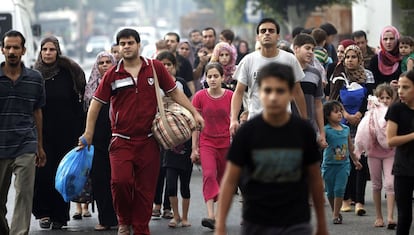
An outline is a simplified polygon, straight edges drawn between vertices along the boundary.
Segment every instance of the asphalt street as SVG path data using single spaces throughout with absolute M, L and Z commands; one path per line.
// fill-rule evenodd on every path
M 189 219 L 192 225 L 191 227 L 180 227 L 173 229 L 168 227 L 169 220 L 165 219 L 151 220 L 150 225 L 151 235 L 162 235 L 166 234 L 177 235 L 198 235 L 213 234 L 212 230 L 201 226 L 201 219 L 206 216 L 206 209 L 202 195 L 202 180 L 201 171 L 196 167 L 194 167 L 191 183 L 191 201 Z M 375 220 L 375 212 L 372 197 L 371 183 L 369 181 L 366 188 L 366 201 L 365 208 L 368 213 L 364 216 L 356 216 L 353 212 L 343 213 L 343 219 L 344 221 L 342 225 L 332 225 L 331 212 L 328 204 L 325 205 L 326 217 L 330 234 L 349 235 L 388 235 L 395 234 L 395 231 L 389 230 L 385 228 L 374 228 L 373 224 Z M 32 216 L 30 235 L 78 234 L 105 235 L 113 235 L 117 234 L 117 228 L 107 231 L 94 232 L 94 226 L 98 223 L 96 210 L 90 218 L 84 218 L 81 220 L 72 220 L 68 222 L 68 226 L 61 230 L 41 230 L 36 219 Z M 240 197 L 235 195 L 227 223 L 228 227 L 228 234 L 240 234 L 241 228 L 241 206 Z M 14 198 L 15 194 L 12 181 L 8 198 L 7 209 L 8 211 L 7 218 L 10 222 L 13 210 Z M 91 67 L 93 63 L 94 59 L 89 58 L 84 61 L 82 66 L 88 79 Z M 384 198 L 382 206 L 385 219 L 386 217 L 386 207 Z M 74 203 L 71 206 L 71 217 L 75 211 Z M 414 227 L 412 227 L 409 234 L 414 234 Z M 287 213 L 283 211 L 275 211 L 272 213 Z M 397 218 L 395 211 L 395 221 Z M 311 224 L 315 224 L 314 219 Z

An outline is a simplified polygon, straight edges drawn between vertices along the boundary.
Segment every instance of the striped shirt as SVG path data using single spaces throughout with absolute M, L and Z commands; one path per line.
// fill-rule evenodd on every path
M 15 158 L 26 153 L 37 153 L 37 134 L 33 112 L 37 109 L 41 108 L 45 103 L 45 97 L 44 82 L 41 74 L 37 71 L 27 68 L 22 63 L 22 69 L 20 77 L 14 82 L 3 73 L 4 61 L 0 68 L 0 159 Z

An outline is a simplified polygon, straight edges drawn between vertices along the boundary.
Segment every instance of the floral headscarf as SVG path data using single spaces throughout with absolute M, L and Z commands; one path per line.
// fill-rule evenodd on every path
M 226 83 L 227 84 L 231 82 L 233 74 L 235 70 L 236 56 L 231 45 L 225 42 L 218 42 L 214 48 L 211 59 L 211 62 L 219 62 L 219 56 L 221 52 L 225 50 L 229 53 L 230 57 L 230 61 L 227 65 L 223 66 L 224 74 L 224 83 Z
M 89 108 L 90 102 L 94 93 L 97 88 L 102 77 L 102 76 L 99 71 L 98 65 L 99 61 L 102 57 L 108 57 L 111 61 L 114 66 L 116 63 L 116 59 L 111 53 L 104 51 L 102 52 L 101 52 L 97 55 L 95 63 L 93 65 L 89 79 L 85 89 L 84 102 L 85 100 L 85 107 L 86 111 Z
M 362 84 L 366 82 L 366 79 L 365 70 L 363 66 L 364 61 L 361 49 L 357 46 L 355 45 L 351 45 L 347 47 L 346 48 L 344 53 L 346 58 L 347 53 L 352 50 L 353 51 L 357 54 L 358 58 L 359 65 L 360 65 L 357 69 L 353 70 L 348 69 L 345 65 L 345 72 L 350 83 L 351 82 L 356 82 L 360 84 Z
M 398 43 L 400 36 L 399 32 L 395 27 L 391 26 L 387 26 L 382 30 L 380 40 L 380 45 L 381 49 L 378 55 L 378 67 L 380 72 L 385 75 L 389 75 L 392 74 L 398 69 L 401 58 L 399 54 L 399 50 Z M 392 51 L 386 51 L 384 46 L 383 43 L 383 39 L 384 35 L 386 32 L 390 32 L 394 35 L 395 39 L 395 43 L 394 47 Z

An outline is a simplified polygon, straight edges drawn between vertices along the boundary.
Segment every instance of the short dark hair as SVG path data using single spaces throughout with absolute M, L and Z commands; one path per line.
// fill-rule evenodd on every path
M 414 47 L 414 41 L 412 37 L 408 36 L 401 36 L 400 40 L 399 38 L 399 43 L 404 44 L 406 44 L 412 47 L 413 45 Z
M 170 60 L 173 65 L 176 66 L 177 63 L 176 58 L 172 52 L 166 51 L 162 51 L 164 52 L 159 53 L 156 57 L 157 60 L 162 61 L 160 60 L 166 59 Z
M 130 28 L 124 28 L 117 33 L 116 38 L 116 44 L 119 45 L 119 42 L 121 38 L 127 38 L 132 36 L 138 44 L 139 42 L 140 44 L 140 37 L 139 33 L 135 30 Z
M 327 34 L 328 36 L 332 35 L 336 35 L 337 34 L 337 30 L 333 24 L 329 23 L 325 23 L 325 24 L 320 25 L 320 28 L 324 30 Z
M 2 38 L 2 42 L 1 47 L 4 47 L 5 39 L 7 37 L 20 37 L 21 39 L 21 44 L 22 48 L 26 48 L 24 47 L 26 40 L 22 33 L 18 31 L 14 30 L 10 30 L 5 33 L 4 34 Z
M 407 71 L 403 73 L 398 77 L 402 78 L 400 77 L 406 77 L 410 80 L 411 80 L 412 83 L 414 83 L 414 70 L 411 70 Z
M 297 35 L 302 32 L 303 29 L 304 31 L 304 27 L 298 26 L 296 27 L 292 30 L 292 38 L 293 38 Z
M 216 38 L 216 30 L 212 27 L 207 27 L 205 28 L 201 31 L 205 31 L 212 30 L 213 32 L 213 34 Z
M 276 27 L 276 31 L 278 35 L 280 32 L 280 25 L 276 22 L 277 21 L 271 18 L 263 18 L 258 24 L 256 28 L 256 32 L 258 36 L 259 32 L 259 28 L 262 24 L 267 23 L 271 23 L 275 25 Z
M 178 43 L 179 41 L 180 43 L 180 37 L 177 33 L 173 32 L 168 32 L 164 37 L 165 40 L 165 36 L 175 36 Z
M 199 33 L 201 36 L 202 32 L 201 31 L 197 29 L 194 29 L 190 31 L 188 36 L 191 37 L 192 34 L 195 33 Z
M 329 101 L 328 101 L 323 105 L 323 109 L 324 121 L 325 125 L 329 123 L 328 121 L 328 117 L 329 117 L 332 111 L 339 110 L 343 110 L 343 106 L 342 105 L 339 101 L 333 100 Z
M 274 62 L 272 62 L 260 68 L 257 77 L 257 81 L 260 88 L 261 86 L 262 81 L 268 78 L 276 78 L 283 81 L 286 81 L 290 90 L 292 90 L 295 84 L 295 80 L 292 68 L 290 66 Z
M 307 34 L 304 34 L 303 33 L 296 35 L 296 36 L 293 43 L 294 46 L 298 46 L 300 47 L 306 44 L 311 44 L 315 46 L 316 46 L 316 43 L 313 37 Z
M 221 33 L 221 34 L 225 39 L 231 41 L 229 42 L 233 42 L 235 37 L 235 35 L 233 31 L 229 29 L 224 29 Z
M 217 69 L 221 76 L 225 75 L 224 74 L 224 70 L 221 64 L 217 62 L 209 62 L 205 67 L 205 73 L 207 76 L 207 73 L 209 70 L 214 68 Z
M 365 37 L 363 38 L 367 39 L 367 37 L 366 33 L 362 30 L 356 30 L 358 31 L 354 31 L 352 34 L 352 39 L 355 40 L 355 38 Z
M 323 29 L 319 28 L 315 28 L 313 29 L 311 34 L 315 41 L 317 45 L 319 45 L 324 41 L 326 40 L 327 36 L 327 34 Z

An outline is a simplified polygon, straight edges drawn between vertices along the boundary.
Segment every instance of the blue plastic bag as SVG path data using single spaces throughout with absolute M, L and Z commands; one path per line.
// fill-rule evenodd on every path
M 92 166 L 92 162 L 94 153 L 94 147 L 91 145 L 89 149 L 85 147 L 79 151 L 79 147 L 76 147 L 67 153 L 61 161 L 58 167 L 55 178 L 55 186 L 56 190 L 60 193 L 65 201 L 68 202 L 74 199 L 81 194 L 89 175 L 90 170 Z

